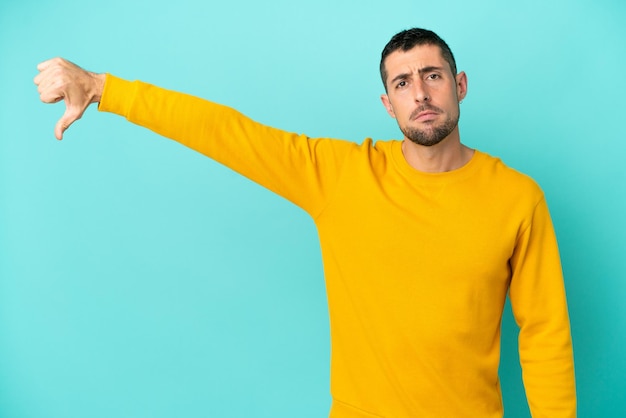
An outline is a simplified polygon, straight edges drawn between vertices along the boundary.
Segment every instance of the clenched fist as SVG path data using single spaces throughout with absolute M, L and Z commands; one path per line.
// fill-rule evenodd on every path
M 54 103 L 65 100 L 66 108 L 64 115 L 60 118 L 55 127 L 55 137 L 61 141 L 64 132 L 71 124 L 80 118 L 89 105 L 100 101 L 105 81 L 105 74 L 98 74 L 87 71 L 72 63 L 62 58 L 55 58 L 41 63 L 36 68 L 41 72 L 33 79 L 38 88 L 40 99 L 45 103 Z

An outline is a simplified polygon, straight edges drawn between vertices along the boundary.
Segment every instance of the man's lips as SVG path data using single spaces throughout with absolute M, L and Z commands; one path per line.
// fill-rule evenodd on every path
M 425 111 L 427 112 L 420 112 L 415 119 L 415 120 L 422 121 L 430 120 L 435 118 L 438 114 L 435 112 L 429 111 Z
M 444 113 L 440 109 L 433 107 L 420 107 L 412 112 L 411 116 L 411 120 L 424 121 L 431 120 L 438 116 L 440 113 Z

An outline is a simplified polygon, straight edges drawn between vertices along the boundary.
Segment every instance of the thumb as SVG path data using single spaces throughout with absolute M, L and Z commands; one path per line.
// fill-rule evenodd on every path
M 73 123 L 81 117 L 83 112 L 71 106 L 68 106 L 63 116 L 60 118 L 55 126 L 55 137 L 59 140 L 63 140 L 63 134 L 71 125 Z

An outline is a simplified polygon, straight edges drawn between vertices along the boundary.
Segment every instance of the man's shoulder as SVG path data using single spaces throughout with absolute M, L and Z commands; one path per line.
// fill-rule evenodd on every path
M 532 196 L 534 198 L 540 198 L 544 195 L 540 186 L 531 176 L 508 165 L 499 158 L 478 150 L 476 150 L 477 158 L 479 158 L 481 165 L 481 171 L 498 187 L 502 188 L 503 192 L 507 191 L 520 195 Z

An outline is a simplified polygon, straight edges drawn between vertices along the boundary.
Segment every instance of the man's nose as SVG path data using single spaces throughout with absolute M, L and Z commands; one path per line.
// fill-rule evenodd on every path
M 430 100 L 429 94 L 427 88 L 427 86 L 423 83 L 424 82 L 420 80 L 414 83 L 414 100 L 417 102 L 425 102 Z

